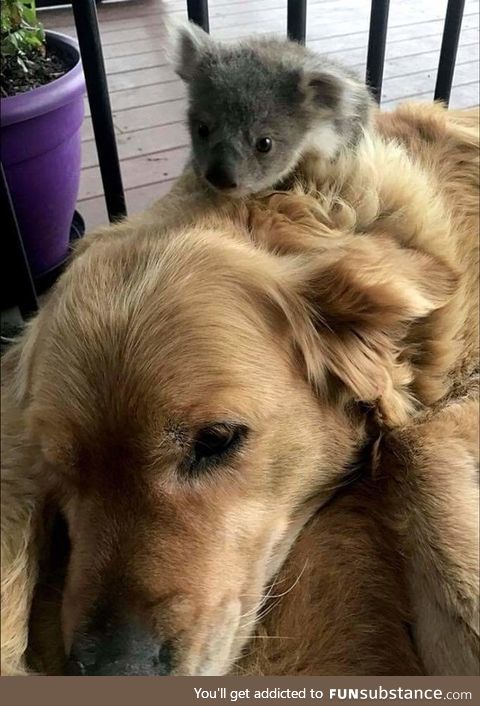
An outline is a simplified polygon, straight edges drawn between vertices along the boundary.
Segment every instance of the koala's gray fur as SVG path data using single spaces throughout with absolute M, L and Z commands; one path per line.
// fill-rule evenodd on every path
M 354 148 L 369 121 L 373 101 L 365 84 L 350 70 L 291 41 L 267 38 L 253 38 L 230 45 L 217 42 L 199 28 L 190 23 L 177 29 L 176 46 L 176 71 L 188 86 L 189 105 L 188 118 L 192 142 L 192 161 L 196 172 L 218 188 L 235 196 L 242 196 L 274 187 L 294 171 L 303 158 L 313 153 L 326 160 L 332 160 L 344 149 Z M 267 136 L 273 141 L 269 153 L 257 152 L 256 141 Z M 199 136 L 200 125 L 208 127 L 208 136 Z

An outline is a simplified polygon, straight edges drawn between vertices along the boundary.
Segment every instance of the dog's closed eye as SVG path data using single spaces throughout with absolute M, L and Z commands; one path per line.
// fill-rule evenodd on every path
M 244 425 L 237 425 L 229 423 L 217 423 L 202 428 L 197 433 L 193 441 L 190 459 L 190 472 L 196 473 L 213 466 L 237 450 L 247 436 L 248 430 Z

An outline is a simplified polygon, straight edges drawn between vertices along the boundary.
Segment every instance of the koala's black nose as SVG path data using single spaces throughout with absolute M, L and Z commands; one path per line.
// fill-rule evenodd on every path
M 80 635 L 73 643 L 67 663 L 65 673 L 70 676 L 166 676 L 172 672 L 172 647 L 170 642 L 159 643 L 148 633 L 136 625 L 125 624 L 109 629 L 107 633 L 91 635 L 87 633 Z
M 237 186 L 234 175 L 230 169 L 220 163 L 213 163 L 208 169 L 205 175 L 206 180 L 212 184 L 216 188 L 220 190 L 227 190 L 236 188 Z

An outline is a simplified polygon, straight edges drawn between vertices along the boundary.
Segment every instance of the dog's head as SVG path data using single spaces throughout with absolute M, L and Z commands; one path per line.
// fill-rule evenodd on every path
M 67 519 L 72 549 L 63 601 L 63 631 L 70 672 L 88 674 L 223 674 L 229 669 L 253 629 L 264 591 L 307 519 L 328 497 L 355 453 L 363 432 L 355 401 L 385 400 L 385 409 L 398 410 L 400 403 L 397 338 L 406 323 L 443 304 L 450 288 L 449 274 L 426 257 L 396 250 L 390 242 L 346 241 L 312 255 L 275 254 L 256 247 L 226 222 L 222 227 L 195 227 L 162 239 L 140 229 L 133 236 L 95 241 L 76 258 L 26 339 L 19 366 L 28 430 L 44 459 L 44 477 Z

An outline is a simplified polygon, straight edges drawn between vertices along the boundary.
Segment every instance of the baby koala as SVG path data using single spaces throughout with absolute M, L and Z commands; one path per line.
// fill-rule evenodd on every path
M 355 146 L 369 121 L 373 101 L 366 86 L 354 73 L 333 61 L 317 55 L 299 44 L 283 39 L 253 38 L 233 44 L 219 43 L 198 27 L 190 23 L 176 28 L 175 65 L 177 74 L 187 83 L 189 100 L 188 120 L 192 143 L 192 163 L 197 173 L 216 189 L 235 197 L 240 197 L 277 187 L 292 173 L 302 160 L 312 156 L 332 161 L 344 150 Z

